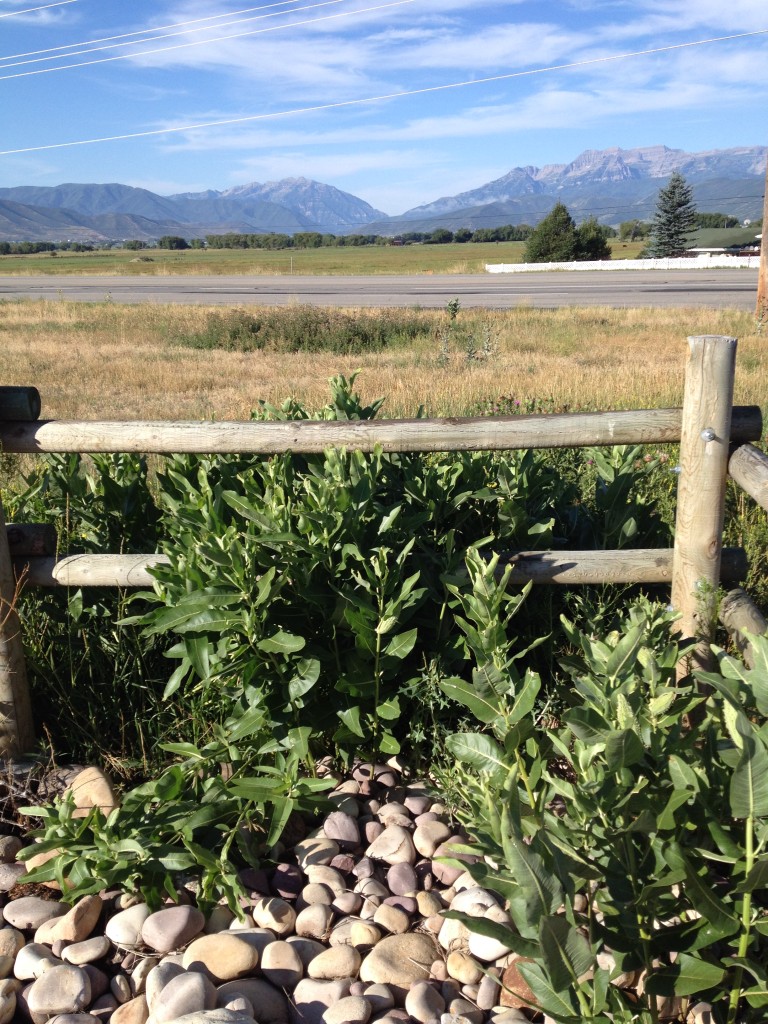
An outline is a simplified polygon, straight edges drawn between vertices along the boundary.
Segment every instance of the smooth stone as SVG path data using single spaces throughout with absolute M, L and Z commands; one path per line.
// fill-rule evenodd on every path
M 470 930 L 469 945 L 470 952 L 478 959 L 486 963 L 490 963 L 496 961 L 512 952 L 512 947 L 496 939 Z M 511 926 L 511 918 L 501 907 L 491 905 L 483 916 L 483 919 L 498 924 Z
M 217 1006 L 224 1007 L 231 999 L 241 997 L 247 999 L 253 1006 L 258 1008 L 258 1016 L 259 1024 L 285 1024 L 288 1020 L 289 1009 L 288 1001 L 280 991 L 263 979 L 246 978 L 226 983 L 218 988 L 217 995 Z
M 417 981 L 412 985 L 405 998 L 405 1009 L 410 1016 L 421 1024 L 425 1024 L 438 1018 L 445 1011 L 445 1002 L 440 992 L 427 981 Z
M 443 885 L 452 886 L 467 868 L 453 867 L 443 862 L 440 858 L 449 858 L 455 861 L 466 863 L 472 863 L 478 859 L 476 855 L 460 852 L 456 847 L 467 846 L 467 839 L 463 836 L 453 835 L 437 847 L 431 861 L 433 874 Z
M 351 936 L 354 919 L 350 918 L 341 918 L 333 928 L 328 938 L 328 943 L 330 947 L 341 945 L 352 945 Z
M 139 903 L 120 911 L 108 920 L 105 929 L 105 934 L 115 945 L 121 948 L 130 949 L 141 945 L 141 933 L 144 922 L 149 917 L 151 912 L 148 906 L 143 903 Z
M 62 964 L 53 967 L 44 973 L 31 985 L 27 994 L 27 1005 L 32 1016 L 34 1024 L 45 1024 L 48 1018 L 57 1014 L 75 1013 L 88 1007 L 91 1001 L 91 989 L 89 977 L 80 967 Z
M 445 982 L 448 978 L 448 972 L 446 964 L 443 960 L 436 960 L 432 965 L 430 971 L 430 979 L 441 982 Z
M 417 854 L 409 831 L 400 825 L 393 824 L 386 827 L 382 833 L 372 842 L 366 851 L 366 855 L 375 860 L 381 860 L 391 865 L 399 863 L 407 863 L 414 864 L 417 858 Z
M 94 807 L 98 807 L 106 818 L 118 805 L 117 800 L 112 782 L 106 774 L 98 768 L 92 766 L 87 768 L 75 775 L 64 794 L 71 794 L 74 800 L 75 808 L 72 814 L 72 818 L 84 818 L 89 815 Z
M 418 910 L 418 903 L 414 897 L 399 895 L 393 895 L 383 900 L 383 905 L 394 907 L 401 910 L 410 916 L 416 914 Z
M 109 1024 L 146 1024 L 149 1014 L 146 997 L 142 994 L 128 1001 L 117 1007 L 109 1018 Z
M 386 1012 L 394 1007 L 395 1003 L 394 995 L 387 985 L 374 983 L 366 986 L 363 993 L 365 997 L 371 1005 L 373 1014 L 378 1015 Z
M 298 936 L 289 936 L 286 941 L 296 950 L 305 972 L 312 959 L 313 959 L 327 948 L 324 944 L 314 939 L 296 935 Z
M 471 984 L 478 983 L 483 976 L 482 970 L 474 959 L 466 952 L 462 950 L 454 950 L 447 956 L 446 965 L 449 976 L 462 984 Z
M 381 940 L 382 936 L 381 930 L 374 924 L 367 921 L 353 920 L 350 928 L 350 932 L 349 936 L 350 944 L 356 948 L 367 950 L 375 945 Z
M 0 928 L 0 956 L 14 959 L 18 953 L 26 945 L 26 940 L 22 932 L 15 928 L 10 926 Z
M 418 912 L 423 917 L 429 917 L 440 912 L 445 906 L 441 898 L 435 892 L 418 892 L 416 898 Z
M 275 934 L 268 929 L 254 926 L 249 928 L 233 929 L 231 930 L 237 937 L 247 942 L 258 950 L 260 959 L 265 948 L 276 941 Z
M 432 859 L 440 845 L 446 841 L 451 835 L 451 830 L 444 822 L 436 820 L 418 824 L 413 833 L 413 843 L 420 856 Z
M 70 944 L 62 951 L 61 958 L 64 962 L 77 966 L 95 962 L 105 956 L 111 947 L 110 941 L 104 934 Z
M 161 991 L 172 979 L 184 973 L 182 965 L 171 960 L 165 959 L 158 964 L 150 972 L 146 979 L 145 992 L 150 1011 L 154 1008 Z
M 403 801 L 403 804 L 410 813 L 415 816 L 428 812 L 432 804 L 432 798 L 427 794 L 413 791 L 409 788 Z
M 79 965 L 88 976 L 91 984 L 91 994 L 93 1000 L 100 997 L 109 991 L 109 977 L 105 972 L 94 965 L 95 964 L 88 964 Z
M 490 968 L 482 977 L 478 984 L 478 992 L 476 1001 L 479 1008 L 485 1011 L 489 1011 L 497 1004 L 500 994 L 500 972 L 498 968 Z
M 141 936 L 144 943 L 152 949 L 161 953 L 167 953 L 184 947 L 194 938 L 202 933 L 205 927 L 205 917 L 196 907 L 181 905 L 164 908 L 152 914 L 142 923 Z
M 293 989 L 303 976 L 304 969 L 300 956 L 294 945 L 286 941 L 278 940 L 266 945 L 261 957 L 261 972 L 268 981 L 278 987 Z
M 188 971 L 173 978 L 162 988 L 152 1010 L 152 1018 L 159 1024 L 167 1024 L 185 1015 L 203 1010 L 210 1010 L 216 1008 L 217 992 L 213 984 L 203 973 Z
M 284 899 L 291 900 L 295 899 L 305 884 L 303 872 L 298 865 L 280 863 L 274 870 L 271 881 L 271 890 L 278 896 Z
M 290 1007 L 290 1019 L 293 1024 L 324 1024 L 323 1013 L 348 995 L 351 982 L 349 978 L 334 980 L 317 980 L 309 978 L 303 978 L 294 989 L 292 1003 Z
M 355 947 L 348 945 L 336 945 L 320 954 L 311 961 L 307 970 L 308 977 L 313 980 L 323 980 L 330 981 L 357 976 L 362 960 L 361 955 Z
M 334 840 L 318 837 L 303 840 L 294 846 L 294 853 L 300 867 L 304 869 L 311 865 L 317 864 L 328 865 L 333 858 L 340 853 L 339 845 Z
M 27 981 L 40 978 L 45 972 L 62 963 L 60 959 L 54 956 L 51 950 L 45 945 L 34 943 L 29 943 L 19 950 L 14 963 L 14 974 L 17 979 Z
M 364 904 L 364 899 L 362 895 L 352 892 L 345 892 L 334 898 L 331 907 L 337 914 L 345 916 L 357 915 Z
M 144 994 L 146 990 L 146 982 L 148 977 L 151 972 L 159 963 L 159 958 L 153 957 L 142 957 L 130 974 L 130 984 L 133 995 L 136 996 Z
M 385 903 L 376 909 L 373 919 L 374 924 L 382 928 L 386 931 L 392 934 L 401 934 L 407 932 L 410 926 L 410 919 L 408 914 L 400 908 L 388 905 Z
M 11 835 L 4 835 L 0 837 L 0 862 L 4 864 L 9 864 L 14 862 L 17 854 L 21 850 L 23 845 L 22 841 L 19 837 Z
M 356 862 L 354 857 L 350 854 L 340 853 L 331 860 L 329 867 L 339 871 L 344 876 L 349 875 L 352 871 Z
M 410 822 L 411 818 L 406 806 L 398 801 L 388 801 L 381 804 L 377 813 L 380 820 L 386 824 L 393 818 L 404 817 Z
M 389 895 L 389 891 L 385 885 L 373 877 L 368 877 L 360 880 L 355 884 L 353 891 L 367 899 L 373 897 L 381 901 L 385 900 Z
M 119 1003 L 123 1004 L 131 1000 L 133 994 L 128 977 L 124 974 L 115 974 L 110 981 L 110 990 Z
M 512 1008 L 508 1008 L 499 1013 L 495 1013 L 491 1017 L 492 1024 L 529 1024 L 529 1017 L 519 1009 Z
M 188 946 L 183 955 L 182 966 L 189 972 L 202 972 L 219 983 L 249 975 L 258 967 L 259 953 L 256 947 L 230 931 L 214 935 L 202 936 L 196 939 Z
M 297 897 L 296 904 L 297 911 L 300 911 L 310 905 L 322 904 L 330 906 L 333 902 L 334 898 L 334 894 L 330 887 L 322 883 L 310 883 L 304 887 Z
M 298 914 L 295 921 L 295 931 L 298 936 L 321 940 L 326 937 L 331 927 L 334 915 L 331 907 L 323 904 L 315 904 L 307 907 Z
M 206 922 L 204 930 L 205 934 L 213 934 L 228 930 L 232 924 L 236 920 L 236 916 L 228 906 L 222 905 L 218 905 L 211 911 Z
M 391 893 L 395 895 L 404 896 L 417 891 L 419 887 L 416 872 L 412 864 L 405 862 L 392 865 L 387 872 L 386 879 L 387 885 Z
M 460 1016 L 470 1024 L 482 1024 L 484 1017 L 484 1012 L 473 1003 L 466 999 L 461 997 L 452 999 L 448 1006 L 448 1012 L 454 1016 Z
M 323 824 L 323 832 L 327 838 L 336 842 L 342 852 L 355 849 L 360 846 L 361 839 L 359 827 L 355 817 L 341 810 L 337 810 L 330 813 L 326 818 Z
M 359 976 L 361 981 L 388 985 L 407 986 L 416 981 L 427 980 L 431 966 L 438 954 L 438 949 L 433 938 L 425 933 L 407 933 L 403 935 L 394 935 L 383 938 L 364 959 L 360 968 Z
M 11 864 L 0 863 L 0 891 L 6 892 L 14 888 L 14 887 L 27 872 L 27 865 L 24 863 L 9 863 Z
M 342 872 L 330 865 L 309 865 L 306 870 L 307 881 L 312 884 L 317 883 L 327 886 L 332 892 L 335 897 L 344 894 L 347 890 L 347 884 Z
M 364 838 L 367 843 L 372 843 L 382 835 L 385 829 L 384 824 L 380 821 L 371 819 L 366 821 L 364 824 Z
M 362 879 L 374 876 L 376 866 L 371 858 L 364 855 L 354 866 L 351 873 L 358 879 Z
M 4 919 L 7 924 L 22 931 L 35 931 L 43 924 L 51 919 L 64 916 L 69 909 L 63 902 L 52 900 L 46 900 L 36 896 L 26 896 L 10 902 L 4 907 Z
M 267 928 L 279 936 L 285 936 L 293 933 L 296 920 L 296 911 L 288 902 L 278 897 L 264 897 L 253 902 L 250 912 L 256 926 L 263 928 Z
M 254 1017 L 250 1012 L 225 1008 L 194 1012 L 175 1019 L 171 1024 L 257 1024 Z
M 367 1024 L 372 1012 L 371 1004 L 363 996 L 349 995 L 337 1001 L 322 1014 L 323 1024 Z
M 450 903 L 450 909 L 468 914 L 474 917 L 484 917 L 488 909 L 492 907 L 498 907 L 498 901 L 488 890 L 475 885 L 474 887 L 466 889 L 456 895 Z
M 441 924 L 438 935 L 438 940 L 441 947 L 447 951 L 459 948 L 468 949 L 469 939 L 470 933 L 468 927 L 460 921 L 452 919 L 445 919 L 441 916 L 437 917 Z
M 84 897 L 75 904 L 63 916 L 50 919 L 39 927 L 35 934 L 35 941 L 48 944 L 58 941 L 77 943 L 87 939 L 95 928 L 100 918 L 103 906 L 103 902 L 97 894 Z

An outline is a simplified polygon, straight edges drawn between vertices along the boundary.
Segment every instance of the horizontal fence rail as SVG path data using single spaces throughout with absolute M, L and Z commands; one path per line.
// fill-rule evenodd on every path
M 319 453 L 330 447 L 346 447 L 370 453 L 378 445 L 386 452 L 405 452 L 499 450 L 674 443 L 681 439 L 682 410 L 673 408 L 609 412 L 548 414 L 497 417 L 394 420 L 203 422 L 0 421 L 0 450 L 11 453 L 96 453 L 113 452 L 221 454 L 232 453 L 269 455 L 286 452 Z M 758 406 L 738 406 L 733 409 L 731 438 L 739 442 L 760 440 L 763 418 Z
M 541 584 L 604 584 L 630 581 L 634 583 L 669 583 L 672 577 L 673 549 L 633 549 L 624 551 L 562 551 L 518 552 L 501 555 L 497 572 L 500 576 L 506 565 L 512 566 L 511 583 L 522 584 L 532 581 Z M 17 579 L 27 584 L 48 587 L 118 586 L 125 587 L 151 586 L 154 581 L 150 569 L 170 564 L 169 558 L 161 554 L 147 555 L 78 554 L 61 557 L 41 556 L 13 559 Z M 735 582 L 745 579 L 748 567 L 743 548 L 724 548 L 721 573 L 724 579 Z

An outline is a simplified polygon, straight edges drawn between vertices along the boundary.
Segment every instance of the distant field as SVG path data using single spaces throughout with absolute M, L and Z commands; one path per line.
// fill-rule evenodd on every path
M 501 242 L 433 245 L 379 246 L 285 250 L 146 250 L 138 253 L 131 250 L 113 250 L 84 253 L 62 252 L 54 256 L 48 253 L 23 256 L 0 256 L 0 274 L 41 274 L 168 275 L 191 274 L 229 275 L 284 275 L 451 274 L 484 273 L 485 263 L 516 263 L 522 261 L 524 242 Z M 613 259 L 634 259 L 642 247 L 642 243 L 623 243 L 613 241 Z
M 358 386 L 366 401 L 385 395 L 384 417 L 413 416 L 421 405 L 429 415 L 466 415 L 485 402 L 517 410 L 528 407 L 609 409 L 675 406 L 681 403 L 687 335 L 728 334 L 740 338 L 735 401 L 765 406 L 768 389 L 768 349 L 752 315 L 731 310 L 568 308 L 547 311 L 523 307 L 504 312 L 460 311 L 453 322 L 444 310 L 319 311 L 313 307 L 234 310 L 196 306 L 10 300 L 0 302 L 0 382 L 6 385 L 36 385 L 42 394 L 44 418 L 124 419 L 247 419 L 261 398 L 275 404 L 292 395 L 314 409 L 328 401 L 328 377 L 361 371 Z M 322 316 L 347 329 L 330 339 L 336 350 L 317 350 Z M 361 339 L 373 320 L 387 331 L 384 344 L 364 342 L 353 352 L 348 339 Z M 276 325 L 277 338 L 258 349 L 251 326 L 256 323 Z M 300 351 L 284 343 L 301 315 Z M 406 328 L 416 320 L 420 333 L 408 337 Z

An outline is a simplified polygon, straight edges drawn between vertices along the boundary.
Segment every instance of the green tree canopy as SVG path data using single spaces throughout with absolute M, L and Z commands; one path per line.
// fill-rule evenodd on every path
M 659 191 L 656 212 L 654 216 L 649 253 L 651 257 L 665 257 L 681 255 L 689 245 L 689 236 L 695 228 L 696 209 L 693 200 L 693 189 L 686 181 L 682 174 L 676 171 L 671 176 L 667 185 Z
M 598 223 L 595 217 L 590 217 L 576 228 L 577 245 L 576 260 L 603 260 L 611 258 L 611 250 L 607 240 L 611 233 L 611 229 Z
M 527 240 L 523 258 L 525 263 L 552 262 L 565 262 L 575 260 L 578 244 L 575 222 L 565 205 L 558 202 L 549 213 L 535 228 Z

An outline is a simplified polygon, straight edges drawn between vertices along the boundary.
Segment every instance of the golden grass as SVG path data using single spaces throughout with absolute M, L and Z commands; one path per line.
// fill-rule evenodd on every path
M 274 404 L 292 395 L 314 409 L 328 401 L 328 377 L 360 371 L 357 387 L 366 401 L 385 395 L 384 416 L 412 416 L 422 404 L 429 415 L 465 415 L 478 403 L 505 394 L 521 399 L 551 399 L 554 405 L 600 409 L 674 406 L 681 403 L 687 335 L 726 334 L 740 338 L 735 402 L 765 406 L 768 389 L 768 356 L 752 315 L 726 310 L 579 309 L 541 310 L 523 308 L 502 312 L 459 312 L 445 358 L 440 357 L 439 331 L 449 323 L 444 311 L 424 312 L 435 321 L 434 338 L 365 355 L 246 353 L 186 348 L 178 338 L 204 330 L 209 307 L 97 304 L 23 300 L 0 303 L 0 384 L 33 384 L 41 390 L 44 417 L 72 419 L 245 419 L 261 398 Z M 483 336 L 489 331 L 493 352 L 482 359 Z M 467 358 L 470 338 L 482 358 Z

